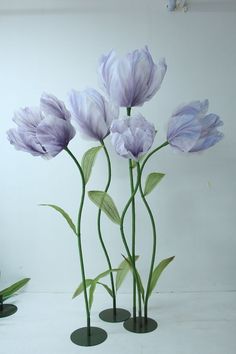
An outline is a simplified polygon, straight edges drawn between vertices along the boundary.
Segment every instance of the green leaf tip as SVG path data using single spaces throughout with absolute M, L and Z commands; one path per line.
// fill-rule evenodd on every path
M 175 257 L 176 256 L 173 256 L 163 260 L 157 265 L 152 274 L 152 278 L 151 279 L 149 291 L 148 293 L 148 297 L 152 296 L 151 295 L 151 294 L 156 286 L 158 280 L 160 276 L 164 270 L 168 265 Z
M 0 295 L 2 295 L 3 299 L 3 300 L 12 296 L 19 290 L 24 286 L 30 281 L 30 278 L 24 278 L 8 287 L 0 291 Z
M 70 227 L 77 236 L 76 227 L 68 213 L 66 212 L 60 207 L 56 205 L 52 204 L 39 204 L 39 206 L 46 206 L 52 208 L 61 214 L 65 219 Z
M 88 195 L 91 201 L 100 209 L 115 223 L 119 225 L 120 225 L 121 221 L 119 213 L 117 209 L 113 200 L 108 193 L 101 191 L 90 191 L 89 190 Z
M 89 180 L 96 157 L 98 152 L 101 150 L 102 146 L 99 146 L 97 147 L 90 148 L 88 151 L 87 150 L 83 156 L 81 164 L 82 169 L 84 174 L 85 183 L 86 185 Z
M 165 175 L 166 174 L 154 172 L 149 174 L 146 180 L 144 191 L 144 194 L 145 196 L 152 192 L 152 191 L 162 179 Z

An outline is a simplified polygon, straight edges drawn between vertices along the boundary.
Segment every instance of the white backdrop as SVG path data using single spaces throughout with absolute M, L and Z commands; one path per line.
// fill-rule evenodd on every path
M 236 30 L 236 11 L 229 12 L 225 2 L 215 12 L 213 7 L 204 7 L 204 2 L 192 1 L 192 8 L 189 12 L 168 13 L 163 1 L 110 1 L 50 1 L 30 2 L 1 1 L 0 10 L 0 137 L 1 141 L 0 208 L 0 266 L 3 283 L 12 282 L 24 276 L 32 277 L 27 291 L 73 291 L 81 279 L 75 238 L 61 217 L 51 210 L 39 207 L 38 203 L 53 203 L 62 206 L 75 218 L 81 191 L 79 174 L 64 152 L 49 162 L 15 150 L 6 139 L 6 130 L 14 125 L 11 120 L 14 110 L 27 105 L 37 105 L 42 91 L 48 91 L 67 101 L 67 93 L 71 88 L 82 89 L 88 86 L 97 87 L 97 63 L 99 56 L 113 48 L 121 54 L 147 44 L 154 58 L 165 57 L 168 65 L 168 70 L 161 88 L 152 101 L 139 109 L 158 129 L 156 144 L 162 143 L 165 138 L 167 121 L 172 111 L 178 104 L 195 99 L 210 98 L 210 111 L 220 115 L 225 123 L 223 130 L 226 138 L 215 147 L 199 155 L 189 156 L 173 153 L 169 146 L 148 163 L 147 172 L 157 171 L 166 173 L 166 177 L 149 198 L 158 222 L 158 260 L 173 255 L 177 256 L 159 282 L 158 291 L 219 291 L 236 290 L 235 265 L 235 128 Z M 83 242 L 86 259 L 86 271 L 88 278 L 107 268 L 97 237 L 95 219 L 98 210 L 87 200 L 83 223 Z M 120 211 L 127 200 L 129 191 L 127 161 L 116 156 L 110 148 L 113 165 L 113 180 L 110 192 Z M 151 232 L 145 210 L 140 205 L 137 218 L 139 222 L 137 253 L 142 255 L 139 264 L 142 273 L 146 274 L 150 257 Z M 124 252 L 117 227 L 103 215 L 104 236 L 112 258 L 114 266 L 118 266 Z M 100 152 L 88 189 L 103 189 L 106 182 L 106 165 L 104 157 Z M 70 146 L 78 158 L 92 145 L 77 135 Z M 121 291 L 129 293 L 130 287 L 127 281 Z

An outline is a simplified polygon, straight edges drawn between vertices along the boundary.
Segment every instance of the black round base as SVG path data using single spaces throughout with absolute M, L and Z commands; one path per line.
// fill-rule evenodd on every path
M 130 312 L 124 309 L 118 308 L 117 307 L 115 313 L 113 308 L 109 308 L 111 309 L 102 310 L 104 311 L 100 312 L 99 317 L 104 321 L 114 323 L 118 322 L 122 322 L 130 318 L 131 315 Z
M 125 329 L 131 332 L 138 333 L 146 333 L 154 331 L 157 327 L 158 325 L 156 321 L 150 318 L 140 317 L 135 318 L 137 319 L 131 318 L 126 321 L 125 321 L 123 325 Z
M 106 340 L 107 336 L 107 335 L 106 331 L 100 328 L 96 327 L 91 327 L 90 330 L 90 335 L 88 335 L 88 329 L 87 327 L 83 327 L 76 330 L 71 334 L 71 341 L 75 344 L 76 344 L 80 346 L 94 346 L 100 344 Z
M 2 309 L 0 309 L 0 318 L 3 317 L 7 317 L 12 315 L 17 311 L 17 307 L 15 305 L 9 304 L 3 304 L 2 307 Z

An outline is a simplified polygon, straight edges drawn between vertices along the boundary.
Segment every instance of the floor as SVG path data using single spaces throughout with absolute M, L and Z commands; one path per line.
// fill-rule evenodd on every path
M 22 293 L 10 301 L 19 307 L 18 312 L 13 316 L 0 319 L 0 354 L 73 354 L 77 353 L 108 354 L 143 354 L 152 354 L 156 353 L 165 354 L 236 354 L 236 292 L 222 292 L 220 293 L 177 293 L 155 294 L 150 303 L 150 316 L 157 320 L 159 325 L 157 330 L 148 334 L 137 334 L 124 331 L 122 324 L 111 324 L 103 322 L 98 318 L 99 311 L 110 306 L 109 298 L 102 295 L 97 295 L 93 310 L 92 322 L 93 326 L 100 326 L 108 332 L 108 338 L 104 343 L 94 347 L 78 347 L 70 341 L 70 334 L 76 329 L 85 325 L 85 315 L 83 307 L 83 297 L 71 300 L 70 294 L 46 294 Z M 126 307 L 130 302 L 130 295 L 119 295 L 119 307 Z

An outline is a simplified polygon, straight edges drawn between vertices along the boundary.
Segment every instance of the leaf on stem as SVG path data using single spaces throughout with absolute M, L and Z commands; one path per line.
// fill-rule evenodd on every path
M 3 299 L 4 299 L 8 298 L 12 296 L 20 289 L 27 284 L 30 279 L 31 278 L 25 278 L 21 280 L 4 289 L 0 291 L 0 295 L 2 295 Z
M 144 193 L 145 196 L 149 194 L 156 186 L 162 179 L 162 178 L 166 175 L 162 173 L 158 173 L 154 172 L 149 174 L 146 180 L 145 186 Z
M 120 264 L 119 267 L 120 271 L 117 273 L 116 278 L 116 290 L 118 290 L 122 284 L 125 278 L 130 270 L 130 265 L 125 258 Z M 135 255 L 135 260 L 136 262 L 139 257 L 138 254 L 136 257 Z
M 82 160 L 81 165 L 84 175 L 85 180 L 85 184 L 87 184 L 88 180 L 89 180 L 94 163 L 98 152 L 99 152 L 102 146 L 100 146 L 91 148 L 88 151 L 87 150 L 83 156 Z
M 110 269 L 112 270 L 108 270 L 101 273 L 95 278 L 94 277 L 94 281 L 98 282 L 100 279 L 104 277 L 113 272 L 118 272 L 121 270 L 119 269 Z
M 149 291 L 147 295 L 149 298 L 151 295 L 151 294 L 155 287 L 159 278 L 163 271 L 168 265 L 175 257 L 174 256 L 163 260 L 157 265 L 153 272 L 151 280 L 150 285 Z
M 50 204 L 40 204 L 40 206 L 47 206 L 52 208 L 61 214 L 65 219 L 75 234 L 77 235 L 76 228 L 76 227 L 73 222 L 71 218 L 67 212 L 66 212 L 60 207 L 56 205 Z
M 93 303 L 94 297 L 94 293 L 96 288 L 97 282 L 93 280 L 90 287 L 89 292 L 89 309 L 90 311 Z
M 135 273 L 133 265 L 130 261 L 130 260 L 123 256 L 126 261 L 127 262 L 129 266 L 131 271 L 132 271 L 135 276 L 136 282 L 137 282 L 138 290 L 140 291 L 142 298 L 143 302 L 144 300 L 145 294 L 144 289 L 140 275 L 135 267 L 136 271 Z
M 113 222 L 119 225 L 120 225 L 121 220 L 117 209 L 114 202 L 107 192 L 100 191 L 90 191 L 89 190 L 88 195 L 92 202 L 100 208 Z
M 105 284 L 101 282 L 97 282 L 97 284 L 102 285 L 106 290 L 113 299 L 113 293 L 111 288 Z
M 83 292 L 84 288 L 83 282 L 81 282 L 81 283 L 74 293 L 72 299 L 73 297 L 73 299 L 79 295 Z M 93 280 L 91 279 L 85 279 L 86 287 L 86 288 L 90 286 L 92 284 Z

